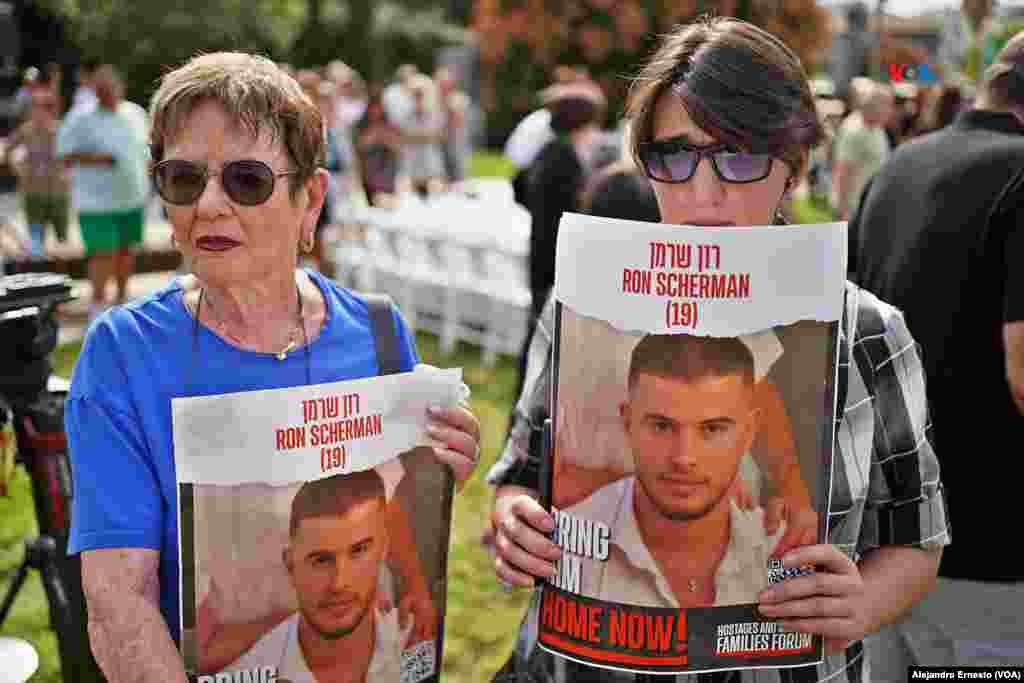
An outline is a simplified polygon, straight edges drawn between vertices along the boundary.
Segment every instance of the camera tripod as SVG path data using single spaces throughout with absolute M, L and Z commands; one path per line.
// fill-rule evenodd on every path
M 103 681 L 90 650 L 86 626 L 87 621 L 79 557 L 66 555 L 71 515 L 72 486 L 67 444 L 63 428 L 63 405 L 67 387 L 65 381 L 50 377 L 51 367 L 49 356 L 56 346 L 57 330 L 54 314 L 57 305 L 71 299 L 70 282 L 66 277 L 46 274 L 24 274 L 0 277 L 0 332 L 5 341 L 4 354 L 0 359 L 0 422 L 8 437 L 13 433 L 17 447 L 17 459 L 29 474 L 36 517 L 40 536 L 25 540 L 25 555 L 0 606 L 0 626 L 4 622 L 32 570 L 39 572 L 48 603 L 51 629 L 56 633 L 64 682 L 87 683 Z
M 56 615 L 59 620 L 68 613 L 67 598 L 58 571 L 56 562 L 57 552 L 57 543 L 48 535 L 25 540 L 25 556 L 17 571 L 0 608 L 0 627 L 4 623 L 16 598 L 29 574 L 30 569 L 40 571 L 47 595 L 55 597 L 59 607 L 55 610 L 51 599 L 51 621 Z M 54 624 L 54 628 L 59 630 L 67 625 Z

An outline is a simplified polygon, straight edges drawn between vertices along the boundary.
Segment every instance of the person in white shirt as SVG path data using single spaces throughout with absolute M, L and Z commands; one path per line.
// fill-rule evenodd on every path
M 544 107 L 532 112 L 521 120 L 513 130 L 504 146 L 504 154 L 518 170 L 523 170 L 529 167 L 546 144 L 556 137 L 550 126 L 551 118 L 551 111 Z
M 414 98 L 410 87 L 412 79 L 420 73 L 417 67 L 411 64 L 403 64 L 396 69 L 395 77 L 393 81 L 385 87 L 381 94 L 382 102 L 388 117 L 392 121 L 403 121 L 411 116 L 415 107 Z
M 580 593 L 590 597 L 646 606 L 687 607 L 750 603 L 768 586 L 768 560 L 785 531 L 784 524 L 769 536 L 765 531 L 763 508 L 743 509 L 735 500 L 741 461 L 755 440 L 758 424 L 753 353 L 740 339 L 669 335 L 646 335 L 633 351 L 628 376 L 628 396 L 618 409 L 636 470 L 635 475 L 609 484 L 562 513 L 608 526 L 608 550 L 604 557 L 582 558 Z
M 299 611 L 258 640 L 246 653 L 226 668 L 226 672 L 262 670 L 265 666 L 275 668 L 278 680 L 286 679 L 294 683 L 393 683 L 400 678 L 401 651 L 413 624 L 400 627 L 396 609 L 386 613 L 379 611 L 377 595 L 381 568 L 387 556 L 388 540 L 385 485 L 377 471 L 369 470 L 308 482 L 301 487 L 291 505 L 290 542 L 281 554 L 299 603 Z

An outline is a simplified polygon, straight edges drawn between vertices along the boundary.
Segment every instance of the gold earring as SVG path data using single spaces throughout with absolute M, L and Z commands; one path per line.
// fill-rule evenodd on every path
M 311 234 L 308 238 L 303 240 L 300 246 L 304 253 L 312 253 L 315 245 L 315 237 Z

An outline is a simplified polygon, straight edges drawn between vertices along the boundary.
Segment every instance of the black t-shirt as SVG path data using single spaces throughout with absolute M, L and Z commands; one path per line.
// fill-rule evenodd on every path
M 578 210 L 579 194 L 585 181 L 585 170 L 571 143 L 566 139 L 556 138 L 544 147 L 529 169 L 526 185 L 527 207 L 531 215 L 530 258 L 530 281 L 535 315 L 539 313 L 554 282 L 555 253 L 558 225 L 563 212 L 573 212 Z
M 850 225 L 850 279 L 904 311 L 908 327 L 921 348 L 933 427 L 932 434 L 948 499 L 953 543 L 944 553 L 941 575 L 982 580 L 1024 580 L 1024 559 L 1006 554 L 994 561 L 992 553 L 1006 546 L 1005 524 L 1013 517 L 1024 472 L 1021 443 L 1024 421 L 1012 399 L 1006 376 L 1003 328 L 1006 322 L 1024 320 L 1024 126 L 1012 115 L 971 110 L 944 130 L 899 147 L 871 182 Z

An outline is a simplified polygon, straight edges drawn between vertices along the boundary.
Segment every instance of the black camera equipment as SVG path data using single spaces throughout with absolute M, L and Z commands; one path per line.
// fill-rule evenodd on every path
M 0 277 L 0 397 L 0 420 L 11 420 L 16 438 L 18 459 L 30 476 L 34 504 L 40 536 L 25 541 L 25 556 L 0 606 L 0 626 L 4 622 L 30 570 L 34 569 L 40 573 L 49 606 L 51 626 L 57 635 L 64 681 L 103 681 L 88 644 L 86 612 L 78 556 L 69 557 L 66 552 L 70 525 L 72 489 L 66 437 L 63 428 L 63 409 L 67 383 L 52 377 L 50 356 L 57 344 L 58 328 L 55 313 L 57 305 L 72 299 L 70 279 L 62 274 L 26 273 Z

